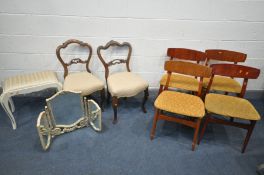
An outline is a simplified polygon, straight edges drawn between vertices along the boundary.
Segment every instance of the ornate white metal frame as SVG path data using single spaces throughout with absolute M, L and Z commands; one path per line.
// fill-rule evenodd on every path
M 40 113 L 37 121 L 37 125 L 36 125 L 40 139 L 41 144 L 44 150 L 47 150 L 50 146 L 52 138 L 56 136 L 76 130 L 87 126 L 91 126 L 95 131 L 101 131 L 102 129 L 101 118 L 101 109 L 98 104 L 94 101 L 93 100 L 89 100 L 85 97 L 82 97 L 80 92 L 62 91 L 60 91 L 50 98 L 46 99 L 47 106 L 45 106 L 45 110 Z M 71 124 L 67 125 L 57 125 L 56 122 L 56 116 L 53 115 L 51 101 L 57 97 L 66 93 L 74 93 L 80 96 L 81 103 L 83 112 L 83 116 L 81 116 L 78 120 Z M 97 124 L 95 123 L 96 121 L 97 119 Z

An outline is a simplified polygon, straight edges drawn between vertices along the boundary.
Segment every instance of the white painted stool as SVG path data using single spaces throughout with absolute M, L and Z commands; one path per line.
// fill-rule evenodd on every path
M 4 80 L 2 85 L 3 89 L 3 92 L 0 97 L 0 101 L 2 106 L 9 117 L 11 121 L 13 129 L 16 129 L 16 122 L 14 117 L 12 113 L 13 112 L 15 111 L 14 102 L 13 104 L 12 96 L 18 95 L 21 94 L 25 94 L 43 90 L 49 88 L 56 88 L 57 90 L 58 91 L 62 89 L 62 85 L 61 84 L 58 80 L 55 72 L 49 71 L 45 71 L 41 72 L 37 72 L 29 74 L 20 75 L 8 78 Z M 9 106 L 10 103 L 10 108 Z

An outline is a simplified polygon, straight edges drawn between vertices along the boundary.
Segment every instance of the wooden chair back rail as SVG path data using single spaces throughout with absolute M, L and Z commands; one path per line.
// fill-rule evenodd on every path
M 168 75 L 165 87 L 164 86 L 164 90 L 167 90 L 168 88 L 172 72 L 188 75 L 194 76 L 196 77 L 200 77 L 199 84 L 197 92 L 197 96 L 201 97 L 202 93 L 203 79 L 203 77 L 207 77 L 207 78 L 211 77 L 211 68 L 193 63 L 176 61 L 166 61 L 165 64 L 165 70 L 167 70 Z
M 91 73 L 90 69 L 89 68 L 89 64 L 91 59 L 92 53 L 92 47 L 87 43 L 74 39 L 69 39 L 71 40 L 68 40 L 61 45 L 58 46 L 56 50 L 56 53 L 57 57 L 62 65 L 64 69 L 64 79 L 68 74 L 68 66 L 73 65 L 71 64 L 76 64 L 80 63 L 82 64 L 86 64 L 86 68 L 87 72 Z M 88 56 L 86 60 L 82 60 L 81 58 L 75 58 L 70 61 L 67 63 L 64 62 L 61 56 L 61 52 L 60 54 L 61 49 L 65 49 L 68 45 L 73 44 L 75 44 L 73 43 L 78 44 L 82 47 L 84 47 L 88 48 L 89 52 Z
M 213 64 L 210 66 L 212 69 L 212 74 L 216 75 L 227 76 L 237 78 L 244 78 L 253 79 L 257 79 L 260 73 L 260 70 L 256 68 L 241 65 L 229 64 Z
M 109 67 L 118 64 L 126 64 L 127 71 L 130 72 L 130 69 L 129 64 L 131 56 L 132 50 L 132 46 L 127 42 L 120 43 L 116 41 L 112 40 L 111 40 L 104 46 L 99 46 L 97 49 L 97 54 L 100 60 L 104 66 L 105 70 L 105 77 L 106 81 L 109 75 Z M 106 50 L 111 47 L 115 47 L 113 46 L 120 47 L 128 47 L 128 54 L 126 59 L 116 59 L 109 61 L 111 62 L 106 63 L 101 53 L 101 50 Z
M 208 65 L 210 60 L 216 60 L 221 61 L 234 62 L 234 64 L 237 64 L 239 62 L 245 62 L 247 55 L 243 53 L 239 52 L 232 51 L 226 50 L 214 49 L 210 49 L 205 51 L 206 56 L 206 60 L 205 64 L 206 66 Z
M 211 68 L 201 65 L 194 63 L 187 62 L 175 61 L 166 61 L 165 64 L 164 69 L 169 72 L 179 73 L 182 74 L 194 76 L 201 77 L 207 77 L 207 78 L 211 77 Z
M 260 70 L 256 68 L 241 65 L 231 64 L 214 64 L 210 66 L 212 69 L 212 75 L 209 82 L 208 86 L 206 90 L 206 94 L 209 93 L 215 75 L 225 76 L 237 78 L 242 78 L 244 79 L 243 82 L 240 94 L 239 93 L 239 97 L 243 98 L 245 94 L 247 86 L 248 80 L 249 79 L 257 79 L 260 73 Z
M 205 53 L 200 51 L 194 50 L 183 48 L 168 48 L 167 51 L 167 56 L 171 58 L 169 59 L 172 60 L 175 58 L 183 60 L 197 61 L 195 62 L 199 63 L 200 61 L 204 61 L 206 60 L 206 56 Z

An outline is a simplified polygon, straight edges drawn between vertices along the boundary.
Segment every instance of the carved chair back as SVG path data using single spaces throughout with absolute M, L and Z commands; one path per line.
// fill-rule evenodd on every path
M 196 61 L 198 65 L 201 61 L 205 61 L 206 60 L 206 56 L 205 53 L 200 51 L 194 50 L 183 48 L 168 48 L 167 51 L 167 56 L 170 57 L 170 60 L 173 60 L 174 58 L 182 60 Z
M 164 69 L 167 71 L 168 75 L 168 76 L 164 90 L 166 90 L 168 89 L 169 81 L 170 83 L 171 74 L 174 73 L 182 74 L 191 76 L 200 77 L 199 84 L 198 88 L 197 95 L 201 97 L 202 91 L 203 77 L 207 78 L 211 77 L 211 68 L 201 65 L 194 63 L 189 62 L 173 61 L 166 61 L 165 64 Z
M 105 70 L 105 76 L 106 82 L 109 75 L 109 67 L 118 64 L 126 64 L 126 68 L 129 73 L 130 71 L 130 69 L 129 64 L 132 51 L 132 47 L 130 43 L 126 42 L 120 43 L 116 41 L 112 40 L 111 40 L 104 46 L 99 46 L 97 49 L 97 54 L 100 60 L 104 66 Z M 110 48 L 110 47 L 114 47 L 123 48 L 127 47 L 128 49 L 128 53 L 126 59 L 114 59 L 108 62 L 103 58 L 101 51 L 103 50 L 107 51 L 106 50 Z
M 212 69 L 212 75 L 209 82 L 208 86 L 206 90 L 206 94 L 208 93 L 211 87 L 213 80 L 214 76 L 217 75 L 230 77 L 237 78 L 242 78 L 244 79 L 240 94 L 239 93 L 239 97 L 243 98 L 245 94 L 248 81 L 248 79 L 257 79 L 260 73 L 260 70 L 256 68 L 241 65 L 229 64 L 213 64 L 210 66 Z
M 64 79 L 68 74 L 68 67 L 72 65 L 72 64 L 76 64 L 80 63 L 81 64 L 85 64 L 87 72 L 91 73 L 90 69 L 89 68 L 89 64 L 92 54 L 92 47 L 87 43 L 74 39 L 72 39 L 65 41 L 63 44 L 58 46 L 56 50 L 56 54 L 58 59 L 62 65 L 64 69 Z M 71 59 L 69 62 L 65 62 L 61 56 L 61 49 L 64 49 L 70 45 L 71 44 L 78 44 L 80 47 L 87 48 L 89 51 L 88 57 L 86 59 L 76 58 Z
M 237 64 L 239 62 L 245 62 L 247 55 L 243 53 L 239 52 L 231 51 L 227 50 L 213 49 L 209 49 L 205 51 L 206 56 L 206 60 L 205 65 L 208 66 L 210 60 L 215 60 L 219 61 L 232 62 L 235 64 Z

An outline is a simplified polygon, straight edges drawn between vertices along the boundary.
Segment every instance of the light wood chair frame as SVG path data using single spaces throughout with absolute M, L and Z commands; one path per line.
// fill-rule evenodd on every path
M 99 46 L 97 49 L 97 54 L 105 69 L 105 78 L 106 82 L 107 82 L 109 75 L 109 67 L 118 64 L 126 64 L 126 66 L 127 72 L 131 72 L 130 66 L 129 65 L 132 52 L 132 47 L 130 43 L 126 42 L 120 43 L 116 41 L 112 40 L 111 40 L 104 46 Z M 114 59 L 108 62 L 106 62 L 101 53 L 102 50 L 106 50 L 110 48 L 111 47 L 117 47 L 122 48 L 127 47 L 128 49 L 128 54 L 126 59 Z M 112 99 L 112 106 L 114 113 L 114 117 L 113 122 L 114 124 L 117 123 L 117 112 L 118 102 L 118 98 L 117 96 L 113 96 Z M 148 87 L 144 90 L 144 95 L 141 107 L 143 112 L 145 113 L 147 112 L 145 106 L 145 104 L 149 96 Z M 108 89 L 108 83 L 107 85 L 107 102 L 111 101 L 110 100 L 110 97 L 111 95 Z
M 209 82 L 208 86 L 206 90 L 206 94 L 208 94 L 210 90 L 211 84 L 212 86 L 213 80 L 215 75 L 226 76 L 238 78 L 244 78 L 243 83 L 241 91 L 239 95 L 240 98 L 243 98 L 245 94 L 247 85 L 248 83 L 248 79 L 257 79 L 260 73 L 260 70 L 258 69 L 246 66 L 231 64 L 213 64 L 209 67 L 212 67 L 212 75 Z M 202 129 L 198 143 L 199 144 L 203 137 L 208 124 L 211 123 L 216 123 L 225 125 L 230 126 L 238 127 L 239 128 L 245 129 L 247 130 L 247 134 L 243 144 L 241 152 L 244 153 L 248 143 L 253 130 L 255 126 L 256 122 L 255 120 L 250 120 L 250 124 L 247 124 L 239 122 L 235 122 L 233 118 L 231 117 L 229 121 L 227 120 L 213 117 L 210 113 L 207 112 L 205 117 L 205 121 Z
M 86 70 L 88 73 L 92 73 L 89 67 L 89 65 L 92 55 L 92 47 L 88 43 L 78 40 L 74 39 L 70 39 L 66 41 L 63 44 L 58 46 L 56 50 L 56 54 L 58 59 L 62 65 L 64 69 L 64 79 L 65 79 L 69 72 L 68 67 L 74 64 L 85 64 Z M 71 44 L 77 44 L 81 47 L 86 48 L 90 51 L 89 52 L 87 59 L 84 60 L 80 58 L 74 58 L 68 62 L 69 63 L 64 62 L 63 58 L 61 56 L 61 49 L 64 49 L 70 45 Z M 100 106 L 102 109 L 103 111 L 103 105 L 105 98 L 105 89 L 104 87 L 101 91 L 100 89 Z
M 200 77 L 198 90 L 197 91 L 197 96 L 200 97 L 202 96 L 202 92 L 203 78 L 206 77 L 210 77 L 211 73 L 211 69 L 202 65 L 199 65 L 194 63 L 190 63 L 186 62 L 186 64 L 189 66 L 185 68 L 187 69 L 182 69 L 183 66 L 175 64 L 176 63 L 180 61 L 166 61 L 165 64 L 164 68 L 167 72 L 168 76 L 165 87 L 161 91 L 168 90 L 168 87 L 171 75 L 173 72 L 197 77 Z M 153 140 L 155 133 L 157 122 L 159 120 L 165 120 L 175 122 L 191 127 L 195 129 L 194 135 L 192 143 L 192 151 L 196 150 L 195 149 L 196 144 L 198 136 L 200 126 L 202 118 L 189 117 L 187 116 L 189 118 L 178 118 L 170 116 L 164 114 L 162 110 L 155 108 L 155 112 L 151 132 L 150 139 Z M 189 67 L 194 66 L 201 70 L 200 72 L 198 71 L 194 71 Z

